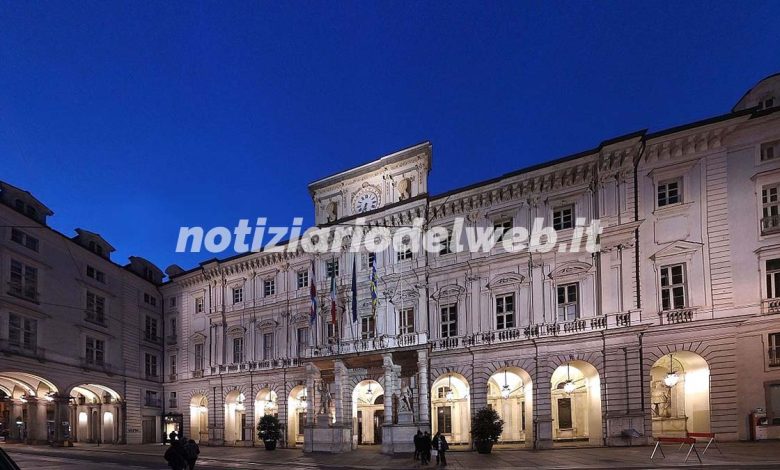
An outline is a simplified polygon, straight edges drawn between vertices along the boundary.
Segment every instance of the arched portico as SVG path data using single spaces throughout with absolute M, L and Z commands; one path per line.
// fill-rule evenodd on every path
M 656 360 L 650 371 L 650 392 L 651 398 L 652 432 L 654 436 L 685 436 L 685 432 L 710 432 L 709 378 L 710 374 L 708 363 L 702 356 L 690 351 L 678 351 L 663 356 Z
M 68 431 L 70 427 L 68 413 L 68 397 L 61 395 L 58 388 L 50 381 L 42 377 L 24 372 L 0 372 L 0 390 L 4 396 L 0 404 L 0 408 L 2 412 L 2 428 L 8 431 L 8 440 L 32 443 L 62 442 L 69 438 Z
M 557 367 L 552 375 L 551 382 L 551 403 L 553 423 L 553 441 L 557 443 L 586 443 L 590 445 L 603 445 L 601 401 L 601 389 L 599 373 L 595 367 L 589 363 L 581 360 L 572 360 Z
M 363 380 L 357 384 L 353 390 L 352 399 L 352 404 L 353 432 L 357 439 L 357 445 L 376 444 L 382 444 L 382 426 L 384 423 L 384 390 L 380 383 L 374 380 Z
M 297 385 L 290 392 L 287 403 L 287 438 L 288 446 L 294 446 L 303 444 L 304 440 L 304 427 L 307 421 L 307 405 L 308 397 L 305 385 Z
M 239 390 L 233 390 L 226 395 L 225 400 L 225 416 L 224 420 L 225 443 L 229 445 L 235 445 L 240 442 L 247 441 L 251 441 L 251 436 L 247 436 L 247 412 L 245 403 L 246 399 L 245 395 Z
M 499 443 L 521 443 L 532 444 L 533 440 L 533 388 L 530 375 L 523 369 L 516 367 L 506 367 L 496 371 L 488 380 L 487 403 L 489 407 L 493 408 L 504 422 L 504 428 Z
M 253 437 L 255 441 L 260 441 L 256 430 L 261 418 L 265 415 L 279 416 L 279 411 L 278 398 L 276 392 L 268 388 L 263 388 L 256 394 L 254 405 L 254 418 Z
M 200 443 L 208 443 L 209 438 L 208 431 L 208 416 L 209 412 L 208 403 L 208 398 L 203 394 L 197 394 L 192 397 L 190 401 L 190 437 Z
M 433 433 L 440 432 L 445 435 L 451 444 L 468 444 L 470 440 L 471 417 L 470 406 L 470 389 L 468 381 L 463 375 L 453 372 L 448 372 L 438 377 L 434 382 L 431 388 L 431 421 Z
M 98 384 L 81 384 L 72 387 L 70 393 L 71 401 L 70 422 L 74 424 L 71 429 L 71 439 L 75 442 L 110 443 L 125 442 L 121 396 L 112 388 Z

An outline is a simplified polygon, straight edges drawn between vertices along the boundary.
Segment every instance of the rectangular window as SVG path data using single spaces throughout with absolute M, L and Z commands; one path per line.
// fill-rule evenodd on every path
M 444 338 L 456 337 L 458 333 L 457 324 L 457 304 L 449 304 L 451 305 L 442 306 L 440 310 L 441 318 L 441 337 Z
M 493 222 L 494 233 L 494 237 L 497 243 L 503 241 L 504 237 L 511 231 L 513 227 L 513 223 L 511 218 L 503 218 Z
M 233 304 L 235 304 L 243 302 L 243 287 L 232 288 L 232 296 Z
M 680 179 L 675 179 L 673 180 L 663 181 L 658 184 L 657 189 L 657 207 L 662 207 L 682 202 L 682 197 L 681 189 L 682 183 Z
M 145 353 L 145 374 L 147 378 L 156 378 L 158 375 L 158 359 L 156 355 L 148 353 Z
M 176 297 L 173 297 L 169 298 L 169 305 L 171 308 L 175 308 L 177 305 L 177 299 Z
M 87 276 L 101 283 L 105 283 L 105 273 L 97 269 L 92 266 L 87 265 L 86 272 Z
M 780 367 L 780 333 L 772 333 L 768 335 L 768 340 L 769 346 L 768 350 L 769 358 L 769 367 Z
M 437 429 L 439 433 L 446 434 L 452 434 L 452 408 L 449 406 L 439 406 L 437 409 Z
M 452 241 L 452 233 L 450 229 L 446 229 L 447 231 L 446 235 L 439 239 L 440 246 L 439 251 L 439 255 L 444 255 L 449 254 L 453 252 L 451 245 Z
M 415 332 L 414 308 L 406 308 L 399 311 L 399 334 L 410 334 Z
M 145 338 L 147 341 L 151 341 L 155 342 L 158 341 L 158 322 L 156 318 L 151 317 L 147 315 L 145 318 Z
M 437 389 L 437 397 L 440 399 L 445 399 L 447 398 L 447 394 L 451 391 L 450 387 L 446 386 L 442 386 Z
M 566 322 L 575 320 L 579 318 L 578 289 L 578 283 L 571 283 L 557 286 L 557 310 L 558 322 Z
M 413 254 L 411 248 L 408 244 L 402 244 L 397 253 L 396 252 L 397 257 L 397 261 L 402 261 L 409 260 L 413 258 Z
M 339 276 L 339 264 L 338 260 L 334 260 L 326 262 L 326 274 L 328 278 L 330 278 Z
M 762 187 L 762 232 L 765 233 L 775 231 L 780 229 L 780 184 L 775 184 Z
M 175 338 L 177 334 L 177 318 L 174 317 L 170 319 L 170 329 L 169 336 L 170 336 Z
M 780 259 L 771 259 L 766 261 L 766 298 L 771 299 L 780 298 Z
M 562 230 L 566 229 L 573 228 L 574 224 L 574 205 L 567 205 L 565 206 L 559 207 L 553 210 L 553 228 L 556 230 Z
M 306 351 L 309 345 L 309 327 L 301 327 L 303 328 L 298 328 L 296 332 L 297 336 L 297 354 L 300 358 Z
M 177 355 L 174 354 L 169 356 L 169 371 L 171 375 L 175 376 L 177 373 Z
M 275 286 L 275 280 L 273 279 L 267 279 L 263 281 L 263 288 L 264 296 L 270 296 L 275 294 L 276 293 Z
M 263 360 L 270 360 L 274 358 L 274 333 L 263 333 Z
M 105 344 L 103 340 L 98 339 L 91 337 L 86 337 L 85 359 L 88 364 L 96 365 L 100 366 L 104 365 L 105 356 Z
M 572 415 L 571 398 L 558 398 L 558 429 L 571 429 L 573 424 Z
M 369 339 L 375 337 L 375 319 L 373 316 L 361 317 L 361 339 Z
M 331 344 L 337 344 L 339 337 L 338 324 L 333 323 L 329 322 L 326 324 L 328 343 Z
M 152 306 L 156 306 L 156 297 L 150 294 L 146 293 L 144 293 L 144 302 Z
M 501 330 L 502 329 L 515 328 L 515 323 L 514 294 L 509 294 L 503 295 L 496 296 L 496 307 L 497 329 Z
M 37 285 L 37 268 L 26 265 L 16 260 L 11 260 L 11 268 L 9 282 L 9 294 L 31 300 L 36 301 L 38 296 Z
M 774 159 L 780 156 L 780 140 L 776 140 L 778 141 L 774 141 L 761 144 L 760 153 L 761 153 L 760 158 L 762 162 Z
M 297 274 L 297 288 L 300 289 L 305 288 L 309 286 L 309 273 L 306 269 L 302 271 L 298 271 Z
M 158 397 L 158 393 L 155 391 L 148 391 L 148 389 L 145 393 L 145 406 L 152 407 L 160 407 L 160 403 Z
M 86 295 L 86 320 L 100 324 L 104 326 L 106 322 L 105 315 L 105 298 L 90 291 L 88 291 Z
M 27 318 L 11 313 L 9 316 L 8 340 L 10 345 L 33 351 L 36 349 L 37 341 L 37 320 Z
M 169 392 L 169 407 L 172 408 L 177 408 L 178 406 L 177 393 L 178 392 L 173 391 Z
M 198 343 L 194 345 L 194 362 L 195 370 L 203 370 L 204 366 L 204 343 Z
M 195 300 L 195 313 L 203 313 L 204 311 L 204 297 L 196 297 Z
M 37 238 L 33 237 L 22 231 L 12 227 L 11 240 L 29 249 L 37 252 L 39 249 L 39 241 Z
M 661 266 L 661 290 L 662 310 L 666 311 L 680 309 L 686 307 L 686 285 L 684 264 L 675 264 L 677 265 Z
M 233 348 L 233 354 L 232 358 L 234 364 L 238 364 L 243 362 L 244 358 L 244 339 L 240 337 L 238 338 L 233 338 L 232 342 Z

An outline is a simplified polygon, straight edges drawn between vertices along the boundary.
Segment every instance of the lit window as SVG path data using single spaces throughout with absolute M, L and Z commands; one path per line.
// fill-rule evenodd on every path
M 677 264 L 661 267 L 661 288 L 662 310 L 666 311 L 680 309 L 686 307 L 686 284 L 684 264 Z

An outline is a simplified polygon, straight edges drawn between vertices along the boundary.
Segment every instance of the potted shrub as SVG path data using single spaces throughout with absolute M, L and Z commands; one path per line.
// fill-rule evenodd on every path
M 503 422 L 500 418 L 495 410 L 486 407 L 478 410 L 472 421 L 472 429 L 471 431 L 478 453 L 487 454 L 491 452 L 493 445 L 499 438 L 503 430 Z
M 266 450 L 272 450 L 276 449 L 277 441 L 281 438 L 280 425 L 278 418 L 272 415 L 264 415 L 260 420 L 257 426 L 258 437 L 263 440 Z

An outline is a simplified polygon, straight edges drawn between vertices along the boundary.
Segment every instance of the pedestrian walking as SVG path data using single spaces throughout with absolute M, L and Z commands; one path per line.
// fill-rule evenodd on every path
M 192 439 L 189 439 L 184 446 L 184 451 L 187 464 L 189 470 L 194 470 L 200 451 L 198 444 Z
M 431 455 L 431 437 L 429 432 L 426 430 L 420 440 L 421 444 L 421 462 L 424 466 L 430 463 Z
M 449 448 L 449 445 L 444 435 L 439 435 L 438 444 L 438 451 L 437 464 L 440 464 L 442 466 L 447 466 L 446 456 L 446 452 Z
M 423 435 L 421 431 L 418 429 L 417 433 L 415 434 L 413 438 L 415 451 L 414 456 L 414 460 L 416 461 L 420 460 L 421 446 L 421 439 Z
M 172 430 L 169 435 L 169 439 L 171 443 L 171 444 L 175 441 L 176 441 L 178 436 L 175 430 Z
M 170 467 L 174 470 L 186 470 L 187 464 L 185 453 L 182 445 L 180 441 L 174 440 L 166 451 L 164 457 Z

